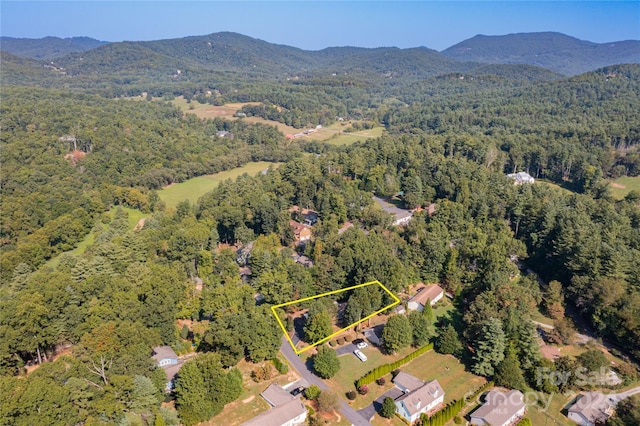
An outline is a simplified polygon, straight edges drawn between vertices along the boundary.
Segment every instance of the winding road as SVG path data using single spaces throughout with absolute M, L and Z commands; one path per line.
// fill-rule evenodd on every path
M 321 379 L 312 373 L 300 357 L 296 355 L 287 339 L 283 336 L 280 350 L 289 363 L 301 376 L 311 384 L 317 385 L 322 390 L 330 389 L 325 382 Z M 351 407 L 343 400 L 341 399 L 340 413 L 350 421 L 355 426 L 372 426 L 370 422 L 359 413 Z

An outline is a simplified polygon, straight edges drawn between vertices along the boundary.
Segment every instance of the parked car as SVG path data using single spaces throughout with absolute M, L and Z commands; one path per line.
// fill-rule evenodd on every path
M 359 349 L 363 349 L 367 347 L 369 347 L 368 346 L 367 342 L 363 341 L 360 342 L 356 344 L 356 346 Z
M 294 396 L 296 396 L 304 391 L 306 389 L 302 386 L 300 386 L 290 391 L 290 394 Z
M 363 362 L 367 361 L 368 358 L 359 350 L 355 349 L 353 353 Z
M 360 338 L 356 338 L 358 339 L 354 339 L 351 343 L 352 343 L 357 346 L 359 344 L 365 342 L 364 339 Z

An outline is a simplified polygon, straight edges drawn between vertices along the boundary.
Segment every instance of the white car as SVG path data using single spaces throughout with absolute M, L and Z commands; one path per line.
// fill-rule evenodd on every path
M 357 345 L 356 345 L 358 349 L 363 349 L 367 347 L 368 347 L 368 346 L 367 342 L 362 341 L 362 342 L 357 343 Z
M 363 362 L 367 361 L 367 357 L 359 350 L 355 349 L 353 353 Z

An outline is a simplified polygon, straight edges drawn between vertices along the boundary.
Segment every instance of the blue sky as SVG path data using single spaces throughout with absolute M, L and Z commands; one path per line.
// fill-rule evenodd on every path
M 477 34 L 498 35 L 519 32 L 556 31 L 594 42 L 605 42 L 640 38 L 640 1 L 423 1 L 372 2 L 368 1 L 207 1 L 184 2 L 158 1 L 8 1 L 0 0 L 0 33 L 4 36 L 38 38 L 49 35 L 58 37 L 87 36 L 106 41 L 150 40 L 208 34 L 220 31 L 233 31 L 270 42 L 314 50 L 330 46 L 355 46 L 366 47 L 395 46 L 403 48 L 421 46 L 442 50 Z

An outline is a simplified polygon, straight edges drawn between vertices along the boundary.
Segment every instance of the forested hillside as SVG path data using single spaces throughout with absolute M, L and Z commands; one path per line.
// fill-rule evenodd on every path
M 640 41 L 635 40 L 618 41 L 600 44 L 577 39 L 560 33 L 546 32 L 542 33 L 528 33 L 512 34 L 501 36 L 492 36 L 478 35 L 472 38 L 461 42 L 442 51 L 444 55 L 457 60 L 496 64 L 528 64 L 543 67 L 567 75 L 575 75 L 610 65 L 628 63 L 638 63 L 640 56 Z
M 531 321 L 539 308 L 553 317 L 563 339 L 571 316 L 632 360 L 640 358 L 640 193 L 633 191 L 618 201 L 610 195 L 609 178 L 640 176 L 640 65 L 618 64 L 568 78 L 535 66 L 481 64 L 455 61 L 428 49 L 379 49 L 335 48 L 311 53 L 230 34 L 168 41 L 111 44 L 63 58 L 52 68 L 6 53 L 2 53 L 0 261 L 0 424 L 193 424 L 210 419 L 243 393 L 242 360 L 256 365 L 277 356 L 282 336 L 270 306 L 378 279 L 397 295 L 418 282 L 439 282 L 453 298 L 453 320 L 439 322 L 437 336 L 421 335 L 419 341 L 435 340 L 437 349 L 458 356 L 473 373 L 493 380 L 513 362 L 516 387 L 548 392 L 568 391 L 534 377 L 540 367 L 561 373 L 570 360 L 543 360 Z M 257 175 L 224 181 L 197 201 L 167 207 L 157 194 L 166 185 L 237 167 L 255 160 L 282 163 Z M 344 146 L 307 138 L 288 139 L 273 123 L 304 129 L 329 126 L 337 133 L 385 127 L 382 136 Z M 346 302 L 345 315 L 354 322 L 389 303 L 388 295 L 375 287 L 343 293 L 328 301 Z M 172 392 L 165 394 L 166 375 L 151 358 L 151 347 L 168 345 L 185 358 Z M 235 102 L 242 118 L 199 118 L 187 109 L 193 100 L 214 106 Z M 292 222 L 300 208 L 318 213 L 308 243 L 298 246 Z M 415 212 L 406 226 L 393 226 L 393 218 L 373 200 L 374 194 Z M 537 181 L 519 186 L 505 174 L 527 170 Z M 170 102 L 182 94 L 185 113 Z M 311 317 L 330 308 L 311 305 Z M 255 62 L 265 50 L 273 57 Z M 166 398 L 175 410 L 160 405 Z
M 0 50 L 25 58 L 38 59 L 53 59 L 65 56 L 70 53 L 90 50 L 107 43 L 87 37 L 74 37 L 68 38 L 50 37 L 46 37 L 39 39 L 15 38 L 2 36 L 0 39 Z

